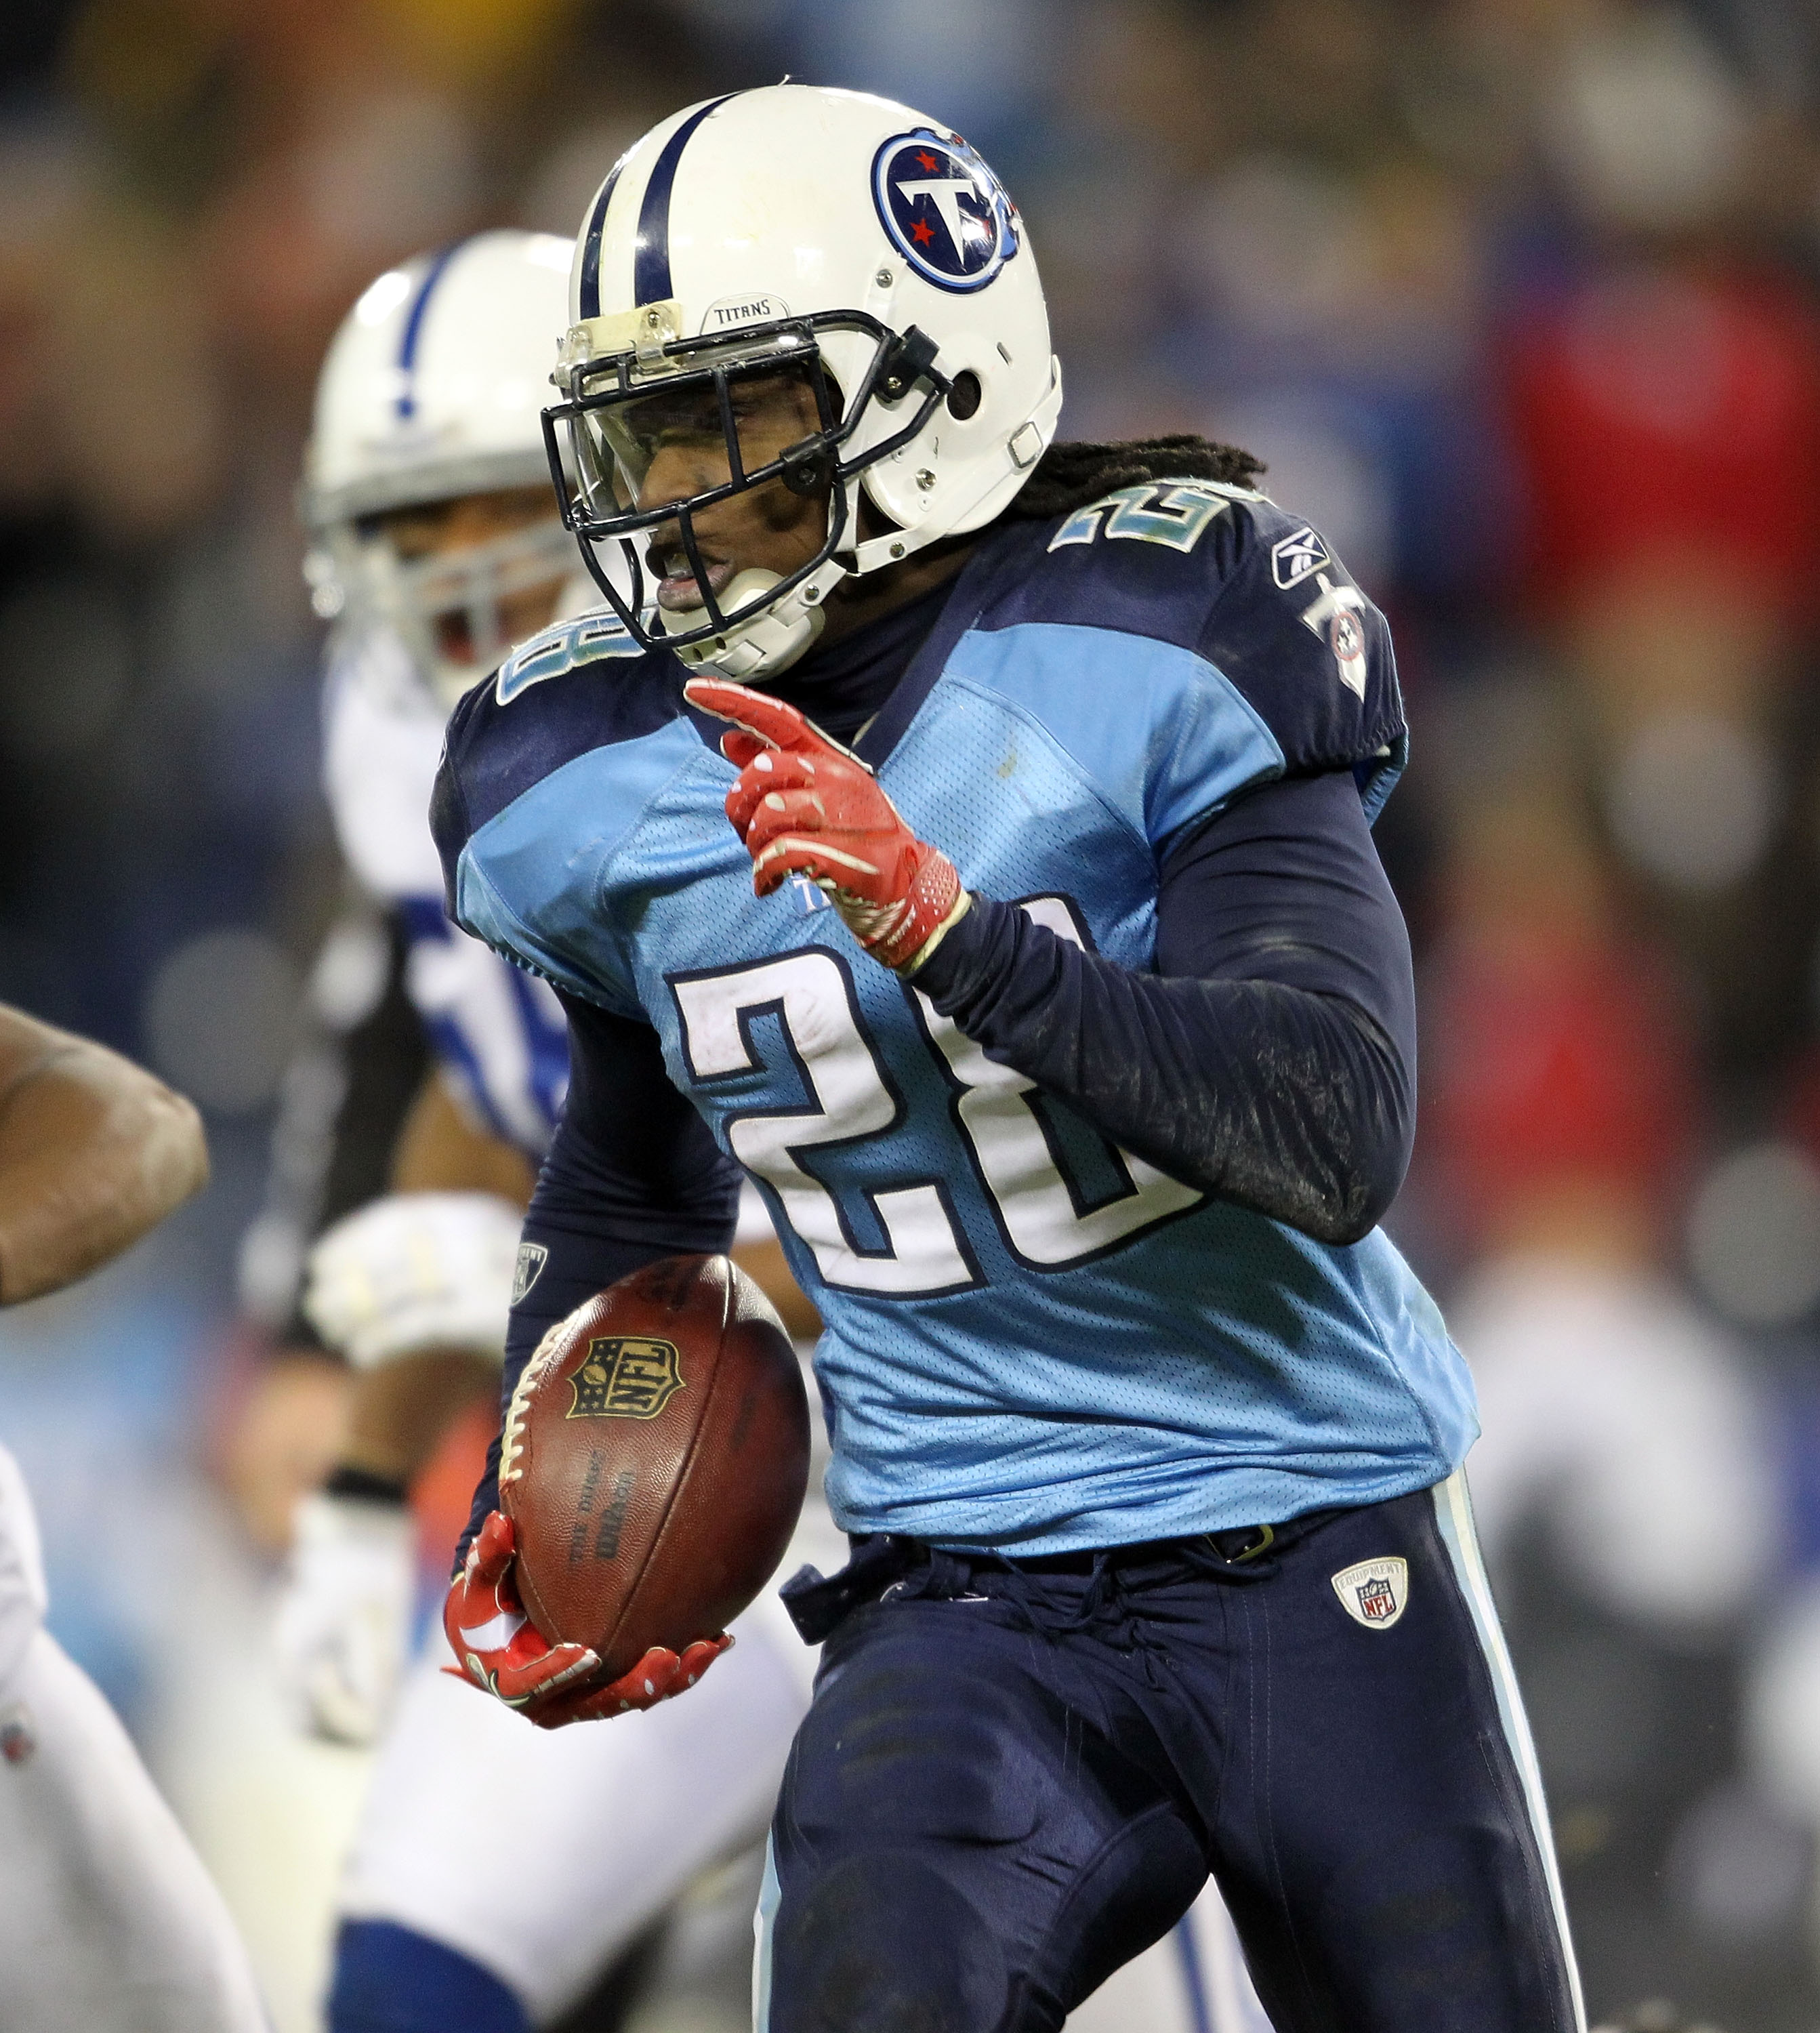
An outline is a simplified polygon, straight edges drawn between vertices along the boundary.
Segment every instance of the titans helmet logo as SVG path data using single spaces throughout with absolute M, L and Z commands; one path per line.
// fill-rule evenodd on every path
M 945 140 L 927 129 L 892 137 L 882 144 L 873 162 L 873 192 L 878 215 L 890 241 L 919 276 L 941 288 L 964 294 L 987 286 L 1019 249 L 1017 212 L 997 178 L 976 153 L 957 138 Z

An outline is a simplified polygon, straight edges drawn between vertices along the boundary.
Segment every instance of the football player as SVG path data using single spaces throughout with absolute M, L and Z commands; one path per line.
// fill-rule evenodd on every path
M 266 2024 L 249 1964 L 219 1896 L 103 1697 L 43 1627 L 47 1599 L 34 1513 L 16 1462 L 0 1448 L 0 2020 L 19 2033 L 258 2033 Z M 205 1183 L 208 1163 L 200 1123 L 191 1106 L 140 1069 L 100 1046 L 0 1006 L 0 1305 L 19 1303 L 66 1286 L 123 1251 Z
M 761 1833 L 808 1687 L 798 1645 L 751 1628 L 716 1712 L 654 1717 L 642 1734 L 541 1736 L 444 1676 L 431 1657 L 405 1677 L 417 1574 L 406 1485 L 471 1394 L 481 1363 L 495 1391 L 524 1200 L 568 1078 L 563 1015 L 551 991 L 448 924 L 426 809 L 448 707 L 511 642 L 550 620 L 575 559 L 551 496 L 540 417 L 564 311 L 571 244 L 549 236 L 497 230 L 380 276 L 351 312 L 324 365 L 304 487 L 318 605 L 334 617 L 325 686 L 325 777 L 339 838 L 356 880 L 393 915 L 403 985 L 429 1043 L 433 1072 L 402 1127 L 388 1192 L 336 1220 L 309 1253 L 303 1311 L 353 1372 L 350 1432 L 335 1472 L 301 1507 L 277 1636 L 284 1679 L 307 1726 L 345 1742 L 383 1742 L 343 1887 L 329 2018 L 332 2029 L 519 2029 L 557 2017 L 707 1863 Z M 539 1867 L 497 1885 L 488 1870 L 502 1792 L 539 1821 Z M 604 1821 L 646 1831 L 624 1874 L 602 1871 L 597 1835 Z M 369 1077 L 355 1078 L 347 1103 L 388 1116 Z
M 410 1675 L 394 1720 L 415 1572 L 405 1485 L 471 1388 L 477 1361 L 489 1355 L 495 1390 L 524 1200 L 559 1111 L 567 1074 L 564 1017 L 552 990 L 448 924 L 426 811 L 448 707 L 499 656 L 502 638 L 546 621 L 575 555 L 552 498 L 539 411 L 566 313 L 570 243 L 496 231 L 382 277 L 362 297 L 324 362 L 305 489 L 319 604 L 335 615 L 325 698 L 328 790 L 341 845 L 364 890 L 395 913 L 406 986 L 433 1046 L 436 1073 L 404 1122 L 386 1192 L 335 1222 L 309 1253 L 304 1306 L 316 1330 L 354 1369 L 353 1421 L 343 1460 L 324 1488 L 301 1504 L 279 1635 L 287 1683 L 309 1726 L 345 1742 L 384 1741 L 346 1882 L 330 2015 L 335 2033 L 513 2028 L 549 2023 L 640 1935 L 706 1863 L 764 1832 L 790 1737 L 807 1705 L 811 1660 L 773 1604 L 741 1621 L 742 1646 L 702 1702 L 655 1714 L 634 1732 L 541 1735 L 441 1675 L 441 1647 Z M 1214 1901 L 1126 1983 L 1159 2033 L 1249 2033 L 1225 1916 Z M 343 1091 L 342 1141 L 398 1114 L 369 1045 L 352 1078 L 297 1084 Z M 537 1821 L 537 1855 L 502 1883 L 488 1871 L 502 1794 Z M 743 1261 L 762 1278 L 777 1251 L 762 1207 L 741 1238 Z M 825 1508 L 812 1498 L 798 1558 L 828 1540 Z M 620 1874 L 599 1846 L 606 1825 L 621 1831 Z M 792 1326 L 814 1331 L 798 1295 Z
M 506 1376 L 579 1298 L 659 1254 L 723 1246 L 744 1169 L 826 1325 L 815 1357 L 833 1446 L 828 1490 L 852 1557 L 785 1591 L 823 1660 L 775 1814 L 756 1967 L 761 2029 L 1049 2028 L 1218 1879 L 1278 2033 L 1526 2033 L 1584 2026 L 1534 1758 L 1476 1548 L 1461 1462 L 1476 1429 L 1470 1378 L 1432 1304 L 1377 1225 L 1401 1182 L 1414 1125 L 1414 999 L 1406 936 L 1369 831 L 1403 762 L 1406 732 L 1385 623 L 1317 531 L 1253 490 L 1254 462 L 1196 439 L 1111 447 L 1052 443 L 1062 392 L 1024 224 L 978 154 L 936 122 L 872 95 L 788 85 L 720 97 L 666 119 L 621 159 L 583 223 L 549 433 L 568 462 L 564 504 L 608 605 L 522 646 L 453 716 L 433 809 L 455 916 L 552 984 L 568 1016 L 572 1087 L 523 1231 L 537 1267 L 513 1306 Z M 545 1644 L 518 1603 L 495 1469 L 483 1481 L 444 1619 L 473 1679 L 549 1726 L 713 1689 L 724 1636 L 711 1631 L 609 1685 L 585 1648 Z

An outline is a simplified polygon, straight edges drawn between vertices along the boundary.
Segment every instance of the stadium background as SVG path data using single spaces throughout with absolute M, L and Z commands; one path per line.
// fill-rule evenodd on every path
M 58 1633 L 119 1705 L 192 1827 L 248 1933 L 284 2033 L 312 2025 L 332 1875 L 363 1762 L 286 1734 L 263 1651 L 284 1498 L 331 1446 L 339 1381 L 324 1365 L 260 1365 L 274 1265 L 240 1245 L 262 1205 L 271 1119 L 339 880 L 317 784 L 316 653 L 291 500 L 316 363 L 347 304 L 387 261 L 492 222 L 571 231 L 604 169 L 650 121 L 695 97 L 784 75 L 886 90 L 958 126 L 1002 171 L 1030 224 L 1067 373 L 1067 436 L 1204 429 L 1261 455 L 1272 494 L 1320 523 L 1393 621 L 1414 731 L 1414 762 L 1379 833 L 1416 938 L 1425 1017 L 1418 1163 L 1389 1226 L 1442 1297 L 1480 1380 L 1491 1432 L 1473 1463 L 1486 1534 L 1548 1777 L 1572 1913 L 1595 2015 L 1663 1996 L 1738 2033 L 1820 2027 L 1820 671 L 1814 620 L 1820 477 L 1820 15 L 1784 0 L 12 0 L 0 15 L 0 996 L 142 1054 L 206 1107 L 217 1171 L 207 1196 L 103 1279 L 0 1321 L 0 1436 L 23 1459 L 44 1514 Z M 725 2023 L 678 1996 L 640 2021 L 647 2031 Z M 353 964 L 317 988 L 358 998 Z

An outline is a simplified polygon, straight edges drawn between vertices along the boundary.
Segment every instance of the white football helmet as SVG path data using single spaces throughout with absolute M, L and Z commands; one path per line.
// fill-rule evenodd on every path
M 570 321 L 555 380 L 565 399 L 545 412 L 552 462 L 572 474 L 564 514 L 601 591 L 640 642 L 670 646 L 686 663 L 747 680 L 786 668 L 816 639 L 826 597 L 845 575 L 877 570 L 994 519 L 1017 492 L 1053 436 L 1062 396 L 1042 288 L 1020 215 L 987 166 L 958 136 L 900 103 L 860 92 L 786 84 L 733 94 L 688 108 L 653 127 L 616 165 L 595 197 L 576 246 Z M 734 493 L 772 482 L 829 498 L 828 530 L 818 555 L 789 576 L 743 569 L 715 597 L 696 545 L 693 516 Z M 719 422 L 731 479 L 685 498 L 642 508 L 638 492 L 655 447 L 691 406 L 698 429 Z M 741 380 L 784 376 L 798 380 L 809 434 L 747 470 L 736 399 Z M 703 605 L 647 615 L 636 537 L 674 526 Z M 618 566 L 599 547 L 617 542 L 632 576 L 629 597 Z M 861 522 L 862 495 L 877 515 Z
M 313 434 L 305 455 L 301 506 L 314 541 L 305 567 L 318 613 L 386 625 L 400 635 L 419 668 L 447 705 L 496 665 L 511 646 L 500 625 L 500 604 L 513 593 L 566 578 L 574 557 L 553 497 L 549 519 L 459 550 L 411 561 L 400 557 L 376 521 L 388 511 L 502 489 L 549 485 L 551 473 L 540 414 L 564 328 L 572 242 L 554 235 L 494 230 L 384 273 L 363 294 L 333 339 L 318 381 Z

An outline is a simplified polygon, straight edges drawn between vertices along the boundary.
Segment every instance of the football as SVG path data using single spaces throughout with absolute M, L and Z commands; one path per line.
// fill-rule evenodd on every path
M 502 1507 L 515 1528 L 518 1585 L 527 1613 L 548 1641 L 585 1644 L 599 1653 L 609 1679 L 630 1669 L 652 1645 L 675 1649 L 717 1634 L 756 1597 L 781 1560 L 806 1494 L 810 1440 L 808 1410 L 799 1362 L 788 1336 L 760 1287 L 725 1256 L 690 1255 L 656 1261 L 594 1296 L 551 1330 L 526 1368 L 507 1410 L 499 1473 Z

